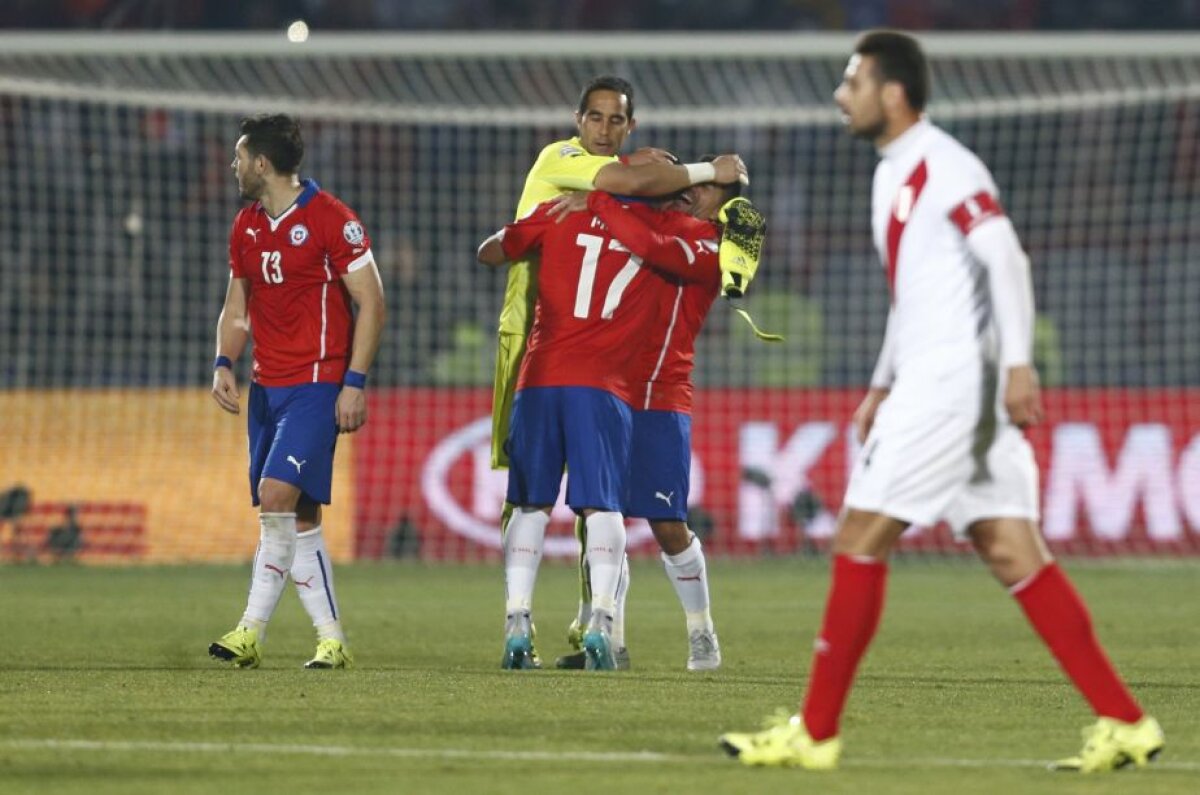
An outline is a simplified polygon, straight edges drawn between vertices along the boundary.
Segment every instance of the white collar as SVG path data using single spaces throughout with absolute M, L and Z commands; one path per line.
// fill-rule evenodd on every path
M 901 157 L 912 149 L 917 141 L 928 131 L 932 128 L 932 123 L 923 115 L 919 120 L 904 132 L 883 147 L 879 149 L 880 156 L 884 159 L 896 159 Z

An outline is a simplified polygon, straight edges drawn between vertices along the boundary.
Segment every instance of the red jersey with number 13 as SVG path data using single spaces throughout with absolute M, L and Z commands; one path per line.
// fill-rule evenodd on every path
M 277 218 L 271 218 L 258 201 L 245 208 L 235 217 L 229 243 L 229 263 L 232 276 L 250 281 L 248 309 L 253 340 L 253 379 L 263 386 L 287 386 L 312 382 L 340 383 L 348 366 L 353 333 L 352 301 L 340 278 L 372 261 L 369 238 L 355 213 L 311 179 L 304 179 L 298 200 Z

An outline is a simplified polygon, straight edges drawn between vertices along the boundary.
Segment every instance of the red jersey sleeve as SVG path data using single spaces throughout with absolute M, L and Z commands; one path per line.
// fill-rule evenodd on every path
M 372 260 L 371 241 L 362 223 L 352 209 L 328 194 L 323 195 L 328 197 L 326 206 L 322 210 L 322 219 L 321 224 L 325 230 L 324 240 L 329 260 L 339 275 L 346 275 Z
M 513 223 L 508 224 L 504 229 L 501 244 L 506 257 L 510 261 L 526 259 L 529 252 L 540 247 L 546 231 L 554 222 L 547 213 L 551 203 L 542 203 L 533 212 Z
M 232 278 L 246 278 L 242 265 L 240 253 L 241 244 L 240 237 L 244 236 L 243 232 L 244 224 L 245 210 L 241 210 L 235 217 L 231 227 L 228 245 L 229 267 Z
M 698 221 L 696 226 L 689 226 L 669 218 L 668 214 L 643 215 L 624 206 L 610 194 L 600 191 L 592 191 L 588 198 L 589 209 L 606 225 L 614 237 L 647 265 L 690 282 L 707 281 L 718 268 L 717 250 L 715 232 L 710 225 Z

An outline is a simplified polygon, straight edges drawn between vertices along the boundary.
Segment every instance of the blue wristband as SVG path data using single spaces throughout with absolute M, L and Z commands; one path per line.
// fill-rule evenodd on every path
M 218 355 L 214 362 L 214 369 L 225 367 L 231 369 L 233 365 L 232 361 L 228 356 L 222 355 Z
M 367 381 L 367 377 L 365 373 L 352 370 L 347 370 L 343 379 L 343 386 L 351 387 L 359 389 L 364 389 Z

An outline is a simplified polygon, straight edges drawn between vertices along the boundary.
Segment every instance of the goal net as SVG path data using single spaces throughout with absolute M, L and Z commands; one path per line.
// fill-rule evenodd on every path
M 472 560 L 496 558 L 505 475 L 487 469 L 490 384 L 503 276 L 475 264 L 476 243 L 512 218 L 526 171 L 542 145 L 573 133 L 572 113 L 581 85 L 596 74 L 618 73 L 635 84 L 638 127 L 630 145 L 666 147 L 689 161 L 704 153 L 738 151 L 750 166 L 753 195 L 771 225 L 762 271 L 746 303 L 762 326 L 786 335 L 785 345 L 762 345 L 719 302 L 699 342 L 690 522 L 714 554 L 793 553 L 826 545 L 856 448 L 847 423 L 870 375 L 884 327 L 887 289 L 869 240 L 869 195 L 875 152 L 844 134 L 830 99 L 853 41 L 848 36 L 316 35 L 303 45 L 256 35 L 0 35 L 0 423 L 0 551 L 6 560 L 241 560 L 253 554 L 256 523 L 249 501 L 243 419 L 222 413 L 208 395 L 215 323 L 227 281 L 227 234 L 239 203 L 229 165 L 241 115 L 276 109 L 299 117 L 308 147 L 303 170 L 358 211 L 371 234 L 390 306 L 387 327 L 369 390 L 370 423 L 339 443 L 334 494 L 324 522 L 336 557 Z M 1197 552 L 1200 540 L 1200 39 L 1195 36 L 930 36 L 935 90 L 930 115 L 988 162 L 1032 261 L 1039 309 L 1035 350 L 1046 392 L 1048 422 L 1029 433 L 1039 458 L 1046 535 L 1059 550 L 1083 553 Z M 911 529 L 904 542 L 915 550 L 957 550 L 944 527 Z M 574 554 L 567 510 L 557 508 L 549 552 Z M 633 551 L 653 550 L 645 524 L 632 524 Z M 237 365 L 244 388 L 249 356 Z

